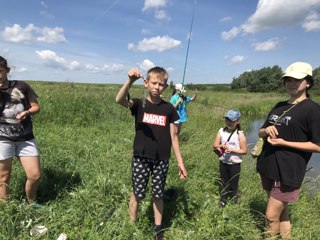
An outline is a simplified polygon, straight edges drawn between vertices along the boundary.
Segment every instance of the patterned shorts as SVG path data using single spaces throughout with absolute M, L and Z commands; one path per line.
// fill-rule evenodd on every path
M 156 160 L 150 159 L 134 156 L 132 160 L 132 181 L 133 191 L 135 196 L 139 201 L 145 198 L 150 174 L 151 174 L 152 186 L 152 197 L 158 199 L 162 199 L 163 197 L 166 179 L 168 171 L 169 164 L 169 160 Z

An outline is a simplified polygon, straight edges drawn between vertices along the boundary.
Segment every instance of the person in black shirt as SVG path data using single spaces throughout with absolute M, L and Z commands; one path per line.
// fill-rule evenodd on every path
M 24 169 L 27 178 L 25 186 L 26 201 L 29 203 L 33 203 L 35 199 L 39 184 L 41 172 L 39 155 L 32 129 L 31 115 L 38 113 L 40 111 L 40 107 L 37 101 L 37 95 L 31 87 L 25 81 L 9 81 L 7 75 L 10 70 L 6 59 L 0 56 L 0 200 L 5 201 L 9 198 L 9 183 L 12 167 L 13 156 L 16 156 L 19 160 Z
M 125 107 L 130 109 L 132 114 L 135 118 L 135 135 L 133 147 L 132 174 L 132 178 L 133 192 L 130 198 L 129 207 L 130 219 L 135 222 L 137 218 L 138 212 L 139 202 L 145 198 L 149 177 L 151 174 L 152 180 L 152 195 L 154 215 L 155 221 L 156 239 L 162 239 L 163 234 L 162 230 L 163 200 L 164 189 L 168 170 L 171 147 L 172 146 L 177 160 L 180 179 L 185 179 L 187 174 L 180 151 L 178 137 L 174 127 L 174 123 L 179 117 L 174 107 L 169 103 L 161 99 L 161 94 L 167 87 L 168 74 L 165 69 L 158 67 L 154 67 L 149 70 L 147 74 L 147 78 L 144 82 L 144 86 L 148 89 L 148 96 L 144 99 L 130 99 L 128 92 L 133 83 L 138 79 L 143 77 L 137 68 L 132 68 L 128 73 L 128 79 L 119 91 L 116 97 L 116 102 Z
M 310 159 L 313 152 L 320 152 L 320 106 L 311 100 L 308 91 L 313 86 L 314 82 L 312 75 L 312 68 L 310 64 L 302 62 L 295 62 L 287 68 L 282 78 L 284 86 L 290 97 L 289 100 L 277 103 L 272 109 L 268 115 L 267 119 L 263 125 L 259 130 L 259 137 L 263 137 L 265 141 L 262 152 L 257 161 L 257 170 L 260 174 L 263 188 L 267 193 L 268 199 L 266 211 L 266 216 L 269 222 L 268 229 L 268 235 L 275 236 L 280 234 L 283 239 L 291 239 L 291 225 L 288 212 L 288 204 L 297 201 L 299 197 L 299 193 L 305 173 L 307 164 Z

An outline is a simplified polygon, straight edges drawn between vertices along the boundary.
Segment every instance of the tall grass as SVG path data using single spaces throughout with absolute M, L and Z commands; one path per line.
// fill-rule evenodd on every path
M 114 100 L 119 87 L 114 85 L 102 85 L 55 83 L 45 83 L 30 82 L 40 97 L 42 112 L 34 117 L 34 130 L 41 153 L 42 175 L 38 198 L 43 207 L 37 209 L 22 202 L 25 176 L 19 163 L 15 160 L 11 180 L 11 201 L 7 204 L 0 204 L 0 239 L 29 239 L 29 229 L 36 224 L 45 225 L 50 231 L 40 239 L 56 239 L 63 231 L 68 234 L 69 239 L 153 239 L 153 213 L 149 195 L 141 205 L 137 224 L 131 224 L 128 217 L 128 200 L 131 190 L 131 163 L 132 143 L 134 135 L 134 121 L 129 111 L 115 104 Z M 238 205 L 228 205 L 223 209 L 218 207 L 219 194 L 218 171 L 218 161 L 211 152 L 211 145 L 216 132 L 224 123 L 222 116 L 227 109 L 235 108 L 242 112 L 242 127 L 247 130 L 252 120 L 264 117 L 272 106 L 284 97 L 277 94 L 258 94 L 223 92 L 215 92 L 208 90 L 199 92 L 196 102 L 188 104 L 189 122 L 183 125 L 180 143 L 189 178 L 185 181 L 178 180 L 175 158 L 172 155 L 167 183 L 168 188 L 176 188 L 177 194 L 172 200 L 165 200 L 164 226 L 166 239 L 247 239 L 262 239 L 264 228 L 265 195 L 260 186 L 259 178 L 255 171 L 255 161 L 247 155 L 243 163 L 240 181 L 241 199 Z M 301 200 L 292 206 L 293 239 L 320 239 L 319 221 L 320 217 L 320 195 L 311 197 L 303 190 Z M 132 97 L 143 97 L 146 91 L 140 86 L 134 86 L 131 92 Z M 115 210 L 106 221 L 105 216 L 113 206 Z M 165 93 L 165 100 L 169 99 L 171 94 L 169 90 Z

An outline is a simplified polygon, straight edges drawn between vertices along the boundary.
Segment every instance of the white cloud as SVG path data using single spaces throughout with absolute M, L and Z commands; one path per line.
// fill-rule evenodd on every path
M 142 34 L 147 35 L 151 34 L 151 30 L 143 28 L 141 31 Z
M 3 39 L 10 42 L 23 43 L 39 42 L 54 43 L 66 42 L 66 39 L 64 35 L 64 29 L 59 27 L 51 28 L 46 27 L 42 28 L 37 27 L 32 24 L 28 24 L 25 28 L 21 27 L 19 24 L 15 24 L 11 27 L 5 27 L 4 32 L 3 30 L 2 35 Z
M 48 7 L 45 3 L 44 1 L 40 1 L 42 2 L 40 3 L 43 7 L 47 9 Z
M 42 42 L 53 43 L 66 42 L 66 40 L 63 34 L 64 31 L 63 28 L 58 28 L 60 27 L 51 28 L 45 27 L 40 30 L 40 35 L 41 36 L 37 37 L 37 41 Z
M 162 10 L 157 10 L 155 13 L 155 17 L 157 20 L 164 21 L 169 21 L 172 19 L 167 15 L 166 11 Z
M 45 60 L 45 65 L 52 68 L 56 68 L 66 70 L 78 70 L 80 67 L 80 63 L 76 61 L 73 61 L 69 62 L 62 57 L 59 56 L 54 52 L 50 50 L 43 50 L 41 51 L 36 51 L 36 53 L 38 56 L 40 58 L 44 60 Z
M 226 17 L 224 17 L 220 19 L 220 22 L 228 22 L 232 20 L 232 17 L 228 16 Z
M 29 70 L 25 67 L 20 67 L 20 68 L 16 70 L 16 71 L 20 73 L 26 72 Z
M 155 67 L 155 64 L 151 61 L 147 59 L 143 60 L 141 63 L 137 63 L 139 67 L 142 71 L 147 71 L 151 68 Z
M 267 51 L 274 50 L 279 44 L 279 39 L 277 38 L 272 38 L 268 40 L 263 42 L 257 42 L 252 44 L 252 48 L 253 47 L 255 51 Z
M 116 72 L 120 71 L 124 69 L 124 66 L 121 64 L 110 64 L 112 65 L 105 64 L 101 67 L 94 66 L 93 64 L 86 64 L 85 67 L 86 70 L 93 73 L 103 73 L 108 74 L 106 73 Z
M 316 12 L 312 12 L 305 20 L 305 21 L 302 26 L 307 32 L 314 31 L 319 31 L 320 29 L 320 19 L 319 15 Z
M 42 42 L 51 43 L 55 43 L 66 42 L 66 39 L 63 34 L 64 30 L 62 30 L 64 29 L 59 27 L 51 28 L 46 27 L 42 28 L 37 27 L 32 24 L 28 24 L 25 28 L 22 28 L 19 24 L 15 24 L 11 27 L 5 27 L 4 32 L 3 30 L 2 35 L 3 39 L 9 42 L 21 43 Z
M 34 26 L 33 24 L 29 24 L 24 30 L 19 24 L 14 24 L 13 27 L 5 27 L 4 31 L 2 33 L 3 39 L 7 41 L 14 42 L 19 42 L 28 43 L 32 41 L 33 40 L 32 31 L 34 30 Z
M 240 63 L 244 61 L 245 59 L 245 57 L 240 55 L 236 55 L 236 56 L 231 57 L 231 59 L 230 63 Z
M 309 14 L 315 7 L 320 6 L 320 0 L 304 0 L 302 5 L 301 0 L 260 0 L 257 7 L 256 11 L 247 21 L 243 26 L 243 32 L 254 33 L 271 28 L 275 27 L 292 25 L 296 24 L 300 24 Z
M 156 8 L 165 7 L 168 1 L 169 0 L 145 0 L 143 9 L 142 10 L 144 11 L 149 9 Z
M 0 51 L 1 55 L 5 55 L 9 53 L 10 51 L 11 50 L 7 48 L 4 48 L 0 49 Z
M 312 30 L 318 29 L 318 20 L 306 21 L 305 20 L 316 8 L 320 7 L 320 0 L 304 0 L 303 2 L 300 0 L 259 0 L 255 13 L 249 17 L 245 23 L 238 27 L 234 27 L 230 30 L 222 33 L 222 38 L 225 40 L 230 40 L 236 37 L 241 33 L 255 33 L 277 27 L 282 27 L 296 25 L 300 25 L 307 30 L 311 31 Z
M 42 10 L 41 12 L 40 10 L 40 15 L 48 19 L 54 19 L 55 17 L 53 14 L 47 11 Z
M 235 27 L 232 28 L 232 29 L 227 32 L 226 31 L 222 32 L 221 36 L 223 40 L 228 41 L 229 41 L 236 37 L 241 31 L 239 28 Z
M 129 43 L 128 45 L 128 49 L 134 51 L 144 52 L 151 51 L 156 51 L 160 52 L 167 51 L 173 48 L 175 48 L 181 45 L 181 41 L 173 39 L 168 36 L 159 36 L 150 38 L 149 39 L 145 38 L 136 45 L 132 44 L 134 43 Z

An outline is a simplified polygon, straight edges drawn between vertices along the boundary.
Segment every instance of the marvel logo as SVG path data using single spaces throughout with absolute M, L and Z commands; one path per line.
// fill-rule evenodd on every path
M 144 123 L 155 125 L 161 126 L 165 126 L 166 122 L 166 116 L 158 115 L 156 114 L 144 113 L 142 121 Z

